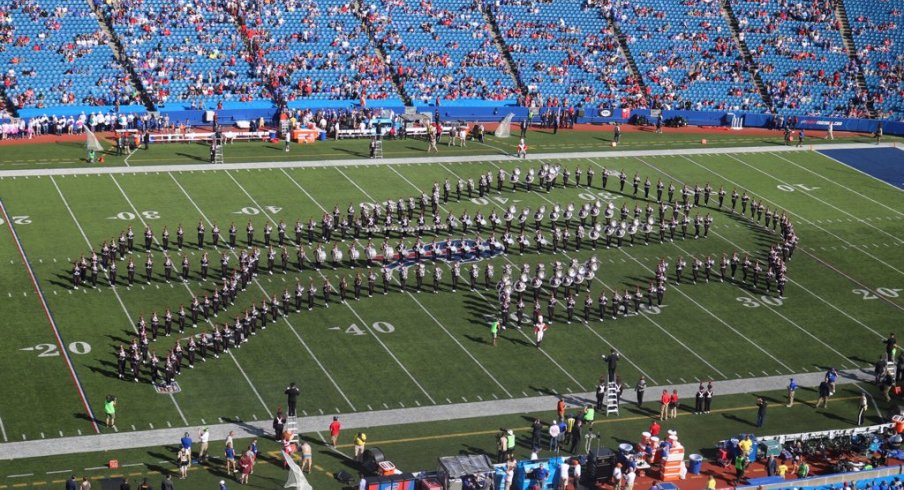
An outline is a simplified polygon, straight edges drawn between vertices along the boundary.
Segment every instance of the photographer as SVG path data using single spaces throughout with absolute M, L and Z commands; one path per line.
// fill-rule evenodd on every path
M 111 428 L 115 431 L 117 431 L 115 424 L 115 417 L 117 401 L 116 397 L 112 395 L 108 395 L 105 402 L 104 406 L 105 418 L 105 425 Z

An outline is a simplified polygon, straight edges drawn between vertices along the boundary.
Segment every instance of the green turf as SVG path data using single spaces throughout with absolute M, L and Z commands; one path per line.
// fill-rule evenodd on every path
M 904 225 L 900 192 L 814 153 L 561 160 L 568 168 L 596 166 L 596 189 L 558 187 L 549 194 L 504 191 L 487 201 L 465 199 L 444 206 L 455 213 L 510 205 L 536 207 L 600 197 L 635 206 L 629 184 L 622 195 L 611 178 L 605 195 L 599 187 L 601 166 L 658 179 L 741 188 L 792 214 L 802 243 L 790 264 L 788 296 L 784 301 L 732 284 L 669 285 L 665 308 L 612 322 L 565 325 L 562 305 L 540 352 L 533 348 L 530 330 L 505 332 L 497 348 L 489 344 L 485 317 L 496 312 L 494 291 L 449 293 L 450 274 L 446 270 L 443 293 L 408 296 L 396 292 L 339 306 L 294 314 L 265 330 L 231 355 L 184 370 L 178 381 L 184 391 L 172 398 L 154 393 L 149 384 L 120 381 L 115 377 L 115 348 L 133 335 L 132 319 L 174 306 L 214 286 L 195 276 L 200 251 L 186 248 L 194 274 L 189 284 L 140 283 L 131 289 L 70 290 L 68 263 L 132 223 L 140 249 L 143 221 L 158 231 L 184 224 L 188 243 L 193 243 L 197 221 L 217 222 L 224 231 L 233 220 L 241 230 L 252 219 L 259 235 L 267 219 L 290 223 L 322 215 L 322 208 L 411 196 L 446 177 L 476 178 L 482 172 L 528 166 L 522 162 L 442 164 L 301 169 L 267 169 L 1 179 L 0 192 L 11 216 L 29 216 L 30 223 L 16 226 L 66 342 L 87 342 L 91 353 L 71 355 L 95 412 L 107 393 L 119 396 L 121 429 L 208 424 L 220 419 L 266 420 L 285 399 L 281 392 L 289 381 L 298 381 L 304 390 L 301 407 L 307 414 L 376 410 L 388 407 L 438 404 L 592 390 L 602 370 L 599 355 L 615 345 L 626 357 L 619 367 L 624 380 L 634 382 L 642 369 L 657 385 L 711 378 L 721 380 L 869 365 L 881 351 L 880 337 L 900 325 L 902 257 L 899 250 Z M 3 244 L 4 278 L 0 295 L 11 306 L 16 343 L 7 343 L 0 367 L 25 379 L 28 395 L 0 403 L 0 413 L 11 441 L 90 431 L 59 358 L 38 358 L 36 353 L 18 348 L 54 341 L 9 238 Z M 760 256 L 776 237 L 735 216 L 709 208 L 716 221 L 709 238 L 608 250 L 571 250 L 558 257 L 514 254 L 493 259 L 499 277 L 503 265 L 600 258 L 602 267 L 591 287 L 594 299 L 601 289 L 631 287 L 648 282 L 658 258 L 728 253 L 741 249 Z M 312 277 L 321 282 L 316 272 L 293 272 L 260 277 L 217 322 L 233 320 L 236 309 Z M 853 291 L 859 284 L 892 292 L 885 299 L 865 300 Z M 776 186 L 796 184 L 819 189 L 784 191 Z M 152 347 L 163 352 L 175 340 L 163 338 Z M 136 252 L 139 276 L 143 277 L 143 252 Z M 322 271 L 329 276 L 351 273 L 343 269 Z M 218 270 L 217 252 L 211 251 L 212 270 Z M 163 257 L 155 250 L 158 274 Z
M 664 423 L 664 429 L 675 429 L 688 451 L 713 457 L 715 441 L 755 430 L 758 435 L 800 432 L 852 427 L 856 415 L 859 390 L 853 386 L 841 386 L 827 410 L 815 410 L 811 407 L 815 395 L 810 388 L 802 388 L 796 407 L 788 409 L 783 406 L 783 393 L 773 392 L 715 397 L 713 414 L 699 417 L 683 411 L 677 419 Z M 433 470 L 439 456 L 467 453 L 484 453 L 495 459 L 495 435 L 501 427 L 515 429 L 518 442 L 515 458 L 522 459 L 529 457 L 531 443 L 529 426 L 534 417 L 548 423 L 554 414 L 551 406 L 548 412 L 393 426 L 365 429 L 370 447 L 377 447 L 403 471 Z M 16 484 L 31 487 L 59 487 L 70 473 L 55 473 L 66 470 L 79 477 L 86 475 L 94 480 L 114 476 L 125 477 L 136 483 L 145 478 L 156 488 L 165 473 L 177 471 L 173 462 L 178 446 L 174 440 L 172 445 L 121 451 L 90 452 L 85 454 L 24 459 L 0 462 L 0 485 Z M 315 432 L 302 435 L 312 444 L 315 469 L 307 478 L 315 488 L 339 488 L 332 476 L 341 469 L 356 475 L 356 467 L 346 458 L 351 455 L 351 439 L 356 431 L 347 430 L 341 435 L 338 453 L 323 446 Z M 619 418 L 598 418 L 594 425 L 601 446 L 615 447 L 624 441 L 636 442 L 649 425 L 652 403 L 648 402 L 646 411 L 638 409 L 632 404 L 624 405 Z M 287 477 L 278 458 L 281 447 L 268 438 L 259 438 L 262 464 L 257 465 L 250 486 L 258 488 L 280 488 Z M 211 443 L 212 464 L 192 467 L 188 481 L 176 483 L 176 488 L 214 488 L 220 479 L 226 479 L 230 486 L 236 485 L 223 470 L 223 441 Z M 756 411 L 754 404 L 756 395 L 764 396 L 771 404 L 764 427 L 758 430 L 753 427 Z M 129 466 L 116 470 L 98 469 L 112 459 Z M 236 448 L 245 449 L 251 440 L 237 440 Z M 551 456 L 543 437 L 541 457 Z M 874 424 L 880 420 L 871 412 L 866 421 Z M 875 390 L 864 386 L 875 396 Z M 886 404 L 880 400 L 879 404 L 884 409 Z M 26 475 L 12 478 L 8 475 Z
M 783 145 L 782 134 L 777 131 L 766 136 L 734 133 L 730 131 L 717 131 L 708 134 L 668 132 L 658 135 L 650 131 L 624 132 L 617 148 L 611 148 L 612 134 L 608 127 L 601 127 L 599 131 L 561 131 L 554 136 L 549 130 L 535 130 L 530 132 L 527 139 L 530 153 L 567 153 L 571 152 L 681 148 L 702 148 L 701 139 L 707 139 L 707 146 L 724 147 Z M 285 162 L 299 160 L 322 160 L 366 157 L 369 153 L 369 141 L 365 139 L 352 140 L 330 140 L 311 145 L 293 145 L 291 152 L 286 153 L 282 143 L 245 142 L 228 145 L 223 153 L 225 163 L 253 162 Z M 4 146 L 0 161 L 0 169 L 79 167 L 95 167 L 101 165 L 87 163 L 84 142 L 62 142 L 51 144 L 25 144 Z M 112 142 L 107 142 L 106 166 L 128 165 L 133 166 L 168 164 L 195 164 L 209 162 L 209 146 L 205 144 L 154 144 L 148 151 L 141 149 L 127 158 L 115 155 Z M 441 156 L 456 155 L 508 154 L 516 152 L 518 137 L 498 138 L 488 135 L 485 144 L 470 141 L 466 148 L 446 146 L 444 139 L 439 146 Z M 409 139 L 383 142 L 385 157 L 417 157 L 425 155 L 426 141 Z M 868 135 L 838 136 L 834 143 L 872 142 Z M 833 143 L 812 137 L 807 143 Z M 886 141 L 899 141 L 897 137 L 888 137 Z

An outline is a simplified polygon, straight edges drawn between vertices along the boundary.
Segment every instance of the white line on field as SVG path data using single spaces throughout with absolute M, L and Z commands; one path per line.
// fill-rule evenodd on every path
M 803 189 L 799 190 L 805 195 L 829 207 L 838 211 L 852 219 L 865 225 L 881 233 L 890 237 L 900 243 L 904 242 L 904 240 L 881 229 L 873 225 L 869 221 L 858 217 L 837 206 L 814 195 L 809 191 Z M 734 159 L 756 171 L 771 178 L 776 181 L 786 185 L 787 183 L 771 174 L 764 171 L 736 158 Z M 841 184 L 835 183 L 845 189 L 856 194 L 862 198 L 867 199 L 877 204 L 886 206 L 871 199 Z M 788 159 L 773 153 L 771 155 L 792 164 L 798 166 Z M 899 212 L 894 210 L 891 211 Z
M 882 264 L 901 275 L 904 275 L 904 272 L 870 253 L 862 248 L 854 245 L 848 241 L 813 222 L 799 215 L 796 216 L 802 221 L 807 223 L 853 248 L 859 252 Z M 715 171 L 696 162 L 689 160 L 694 164 L 716 175 L 726 181 L 731 183 L 739 188 L 745 187 L 723 176 Z M 776 203 L 761 196 L 761 199 L 769 203 L 778 208 L 779 207 Z M 745 165 L 750 165 L 731 155 L 727 155 L 731 158 Z
M 806 329 L 802 327 L 797 323 L 784 315 L 771 305 L 761 302 L 767 309 L 781 318 L 823 346 L 844 359 L 845 361 L 849 361 L 848 357 L 843 354 Z M 686 183 L 638 157 L 639 160 L 652 169 L 682 184 Z M 716 232 L 712 233 L 736 249 L 740 249 L 742 247 Z M 748 297 L 756 299 L 756 296 L 745 288 L 739 288 L 739 290 Z M 693 255 L 681 247 L 678 243 L 672 244 L 686 255 L 693 256 Z M 686 159 L 693 162 L 689 157 L 683 157 Z
M 510 397 L 513 397 L 507 389 L 495 376 L 486 369 L 483 363 L 479 362 L 469 350 L 465 348 L 455 336 L 449 331 L 447 327 L 436 318 L 417 298 L 412 292 L 406 290 L 406 293 L 434 322 L 437 326 L 443 330 L 452 341 L 456 343 L 467 356 L 471 358 L 478 367 L 504 392 Z M 351 182 L 369 199 L 373 202 L 373 197 L 363 189 L 355 184 L 353 180 L 349 178 L 346 174 L 342 173 L 344 177 Z M 315 199 L 296 182 L 290 177 L 291 180 L 320 208 L 326 210 Z
M 722 372 L 697 353 L 686 344 L 676 337 L 654 320 L 648 315 L 642 315 L 650 322 L 659 329 L 717 373 L 724 378 L 726 377 Z M 643 371 L 640 367 L 625 356 L 621 355 L 624 359 L 635 367 L 642 374 L 648 379 L 653 379 Z M 612 289 L 597 276 L 593 279 L 611 291 Z M 551 204 L 554 205 L 554 203 L 538 192 L 535 192 L 536 195 Z M 502 209 L 506 209 L 497 202 L 493 201 L 496 206 Z M 448 168 L 441 164 L 447 170 L 454 175 L 458 176 Z M 563 251 L 564 256 L 571 259 L 569 255 Z M 498 169 L 498 166 L 491 162 L 489 163 Z M 609 347 L 616 348 L 608 342 L 605 342 L 611 346 Z M 593 331 L 588 325 L 587 328 Z
M 304 348 L 325 374 L 327 378 L 351 408 L 356 411 L 354 406 L 344 393 L 335 380 L 300 336 L 292 323 L 285 317 L 285 316 L 281 316 Z M 213 226 L 213 223 L 202 210 L 182 185 L 171 171 L 169 174 L 171 178 L 186 198 L 198 212 L 200 215 L 209 226 Z M 266 290 L 260 284 L 258 280 L 254 278 L 254 282 L 262 292 L 266 293 Z M 266 410 L 271 417 L 273 416 L 268 407 L 264 404 Z M 237 257 L 236 252 L 231 250 L 232 255 Z
M 267 412 L 272 416 L 272 414 L 254 384 L 250 379 L 235 357 L 232 351 L 228 351 L 229 355 L 255 395 Z M 148 226 L 143 216 L 138 210 L 128 195 L 118 182 L 115 176 L 111 174 L 110 176 L 112 180 L 121 193 L 123 197 L 131 208 L 142 224 L 147 228 Z M 195 294 L 187 283 L 182 282 L 182 284 L 189 294 L 194 298 Z M 159 247 L 160 243 L 154 234 L 153 240 Z M 183 420 L 186 418 L 183 415 Z
M 2 435 L 4 442 L 8 442 L 7 434 L 1 417 L 0 420 L 0 432 L 2 432 Z
M 73 471 L 68 469 L 66 470 L 62 470 L 48 471 L 44 473 L 48 475 L 67 473 L 71 473 Z
M 58 193 L 63 203 L 80 233 L 88 246 L 89 250 L 93 250 L 94 247 L 76 216 L 65 196 L 53 177 L 51 175 L 50 179 Z M 134 332 L 138 335 L 138 331 L 134 321 L 123 301 L 119 293 L 117 288 L 111 288 L 125 316 Z M 168 394 L 184 424 L 188 426 L 188 422 L 179 404 L 172 393 Z
M 366 329 L 372 336 L 384 349 L 397 364 L 408 376 L 412 381 L 425 395 L 435 405 L 435 401 L 420 383 L 389 348 L 385 344 L 350 304 L 346 301 L 345 305 L 362 324 L 362 328 Z M 257 202 L 244 187 L 235 178 L 229 171 L 225 173 L 264 215 L 267 219 L 275 225 L 277 223 L 267 211 L 257 203 Z M 322 272 L 317 271 L 322 278 L 326 279 Z

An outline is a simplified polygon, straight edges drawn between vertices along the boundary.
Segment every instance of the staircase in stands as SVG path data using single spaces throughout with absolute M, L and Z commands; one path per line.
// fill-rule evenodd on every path
M 641 92 L 646 98 L 647 88 L 644 79 L 628 46 L 627 39 L 625 35 L 621 31 L 612 16 L 608 15 L 604 12 L 603 14 L 607 19 L 609 27 L 618 40 L 619 45 L 619 49 L 628 63 L 628 67 L 641 90 Z
M 528 94 L 526 85 L 524 84 L 518 67 L 507 48 L 505 41 L 494 16 L 490 10 L 489 6 L 478 0 L 477 3 L 482 14 L 487 24 L 491 27 L 493 34 L 495 44 L 505 60 L 509 72 L 515 84 L 518 88 L 521 94 Z
M 728 24 L 735 44 L 740 50 L 763 101 L 769 109 L 772 107 L 772 100 L 765 83 L 759 73 L 759 65 L 754 59 L 740 31 L 740 25 L 731 5 L 731 0 L 720 0 L 721 8 L 722 13 Z
M 111 19 L 107 18 L 102 9 L 95 0 L 87 0 L 89 6 L 96 17 L 99 24 L 109 39 L 108 44 L 114 54 L 116 61 L 122 65 L 124 69 L 129 75 L 131 84 L 140 95 L 142 103 L 148 111 L 155 111 L 155 107 L 150 97 L 140 79 L 124 48 L 121 43 L 121 39 L 115 34 Z
M 857 50 L 854 42 L 850 25 L 845 6 L 843 0 L 834 0 L 834 4 L 836 16 L 840 23 L 840 29 L 844 45 L 847 53 L 852 61 L 856 64 L 857 70 L 856 74 L 858 86 L 864 93 L 869 93 L 868 88 L 861 65 L 857 58 Z M 877 114 L 874 106 L 871 97 L 867 97 L 867 108 L 872 118 L 876 118 Z
M 371 45 L 382 62 L 390 69 L 392 82 L 397 92 L 400 96 L 405 106 L 413 106 L 412 99 L 405 89 L 404 82 L 393 67 L 386 62 L 387 56 L 372 30 L 366 18 L 366 6 L 359 0 L 353 0 L 351 7 L 354 13 L 359 19 L 365 32 L 366 32 Z

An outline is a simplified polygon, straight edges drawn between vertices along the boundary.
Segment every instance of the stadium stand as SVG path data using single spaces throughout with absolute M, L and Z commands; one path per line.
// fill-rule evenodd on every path
M 541 99 L 546 106 L 590 105 L 605 109 L 617 107 L 641 107 L 645 105 L 640 85 L 628 69 L 628 62 L 620 51 L 617 38 L 611 31 L 603 10 L 595 5 L 581 0 L 525 2 L 518 0 L 503 0 L 490 8 L 511 56 L 529 92 L 529 99 Z
M 272 94 L 258 76 L 264 68 L 259 64 L 252 68 L 253 59 L 246 47 L 243 32 L 236 17 L 238 2 L 234 0 L 183 0 L 176 2 L 165 0 L 111 0 L 104 4 L 104 12 L 112 26 L 151 101 L 159 106 L 172 102 L 199 108 L 211 108 L 222 101 L 236 101 L 245 102 L 271 98 Z
M 351 3 L 340 0 L 290 0 L 279 2 L 246 1 L 241 9 L 253 47 L 263 66 L 263 76 L 271 87 L 276 88 L 278 98 L 284 102 L 308 99 L 358 101 L 362 99 L 383 100 L 396 97 L 390 72 L 371 46 L 361 21 L 355 14 Z
M 718 0 L 639 0 L 617 4 L 612 13 L 626 37 L 642 75 L 650 89 L 651 104 L 654 108 L 696 110 L 748 110 L 761 113 L 765 107 L 738 48 L 734 44 L 728 24 L 722 14 Z
M 3 67 L 0 113 L 18 111 L 33 117 L 55 107 L 64 115 L 102 111 L 142 111 L 145 101 L 158 110 L 252 109 L 262 111 L 284 106 L 303 110 L 365 108 L 369 99 L 397 110 L 405 103 L 493 108 L 502 104 L 526 106 L 579 106 L 612 113 L 615 108 L 768 113 L 784 116 L 818 115 L 852 118 L 904 118 L 904 56 L 899 49 L 904 37 L 897 25 L 903 9 L 893 0 L 720 0 L 432 0 L 280 0 L 107 0 L 96 5 L 103 18 L 98 22 L 90 0 L 17 0 L 0 5 L 0 63 Z M 773 105 L 768 108 L 758 87 L 763 89 Z
M 772 99 L 775 113 L 786 115 L 820 115 L 846 117 L 868 117 L 867 96 L 857 85 L 857 64 L 852 61 L 846 51 L 832 0 L 818 0 L 804 3 L 787 0 L 731 0 L 733 9 L 737 16 L 741 33 L 755 60 Z
M 417 2 L 407 2 L 403 0 L 375 0 L 365 8 L 366 21 L 382 51 L 387 55 L 387 62 L 397 74 L 404 91 L 411 99 L 426 103 L 442 100 L 448 101 L 470 99 L 501 101 L 515 98 L 519 92 L 502 54 L 495 43 L 494 35 L 479 6 L 474 0 L 421 0 Z
M 0 59 L 5 94 L 16 108 L 44 108 L 75 105 L 100 106 L 128 105 L 140 103 L 138 91 L 133 87 L 129 75 L 116 60 L 108 43 L 109 37 L 104 31 L 87 3 L 64 0 L 18 0 L 0 5 Z
M 844 3 L 851 26 L 851 31 L 857 51 L 857 58 L 860 63 L 875 107 L 882 117 L 892 117 L 900 121 L 904 115 L 904 49 L 904 32 L 897 23 L 901 21 L 904 4 L 890 0 L 858 1 L 848 0 Z

